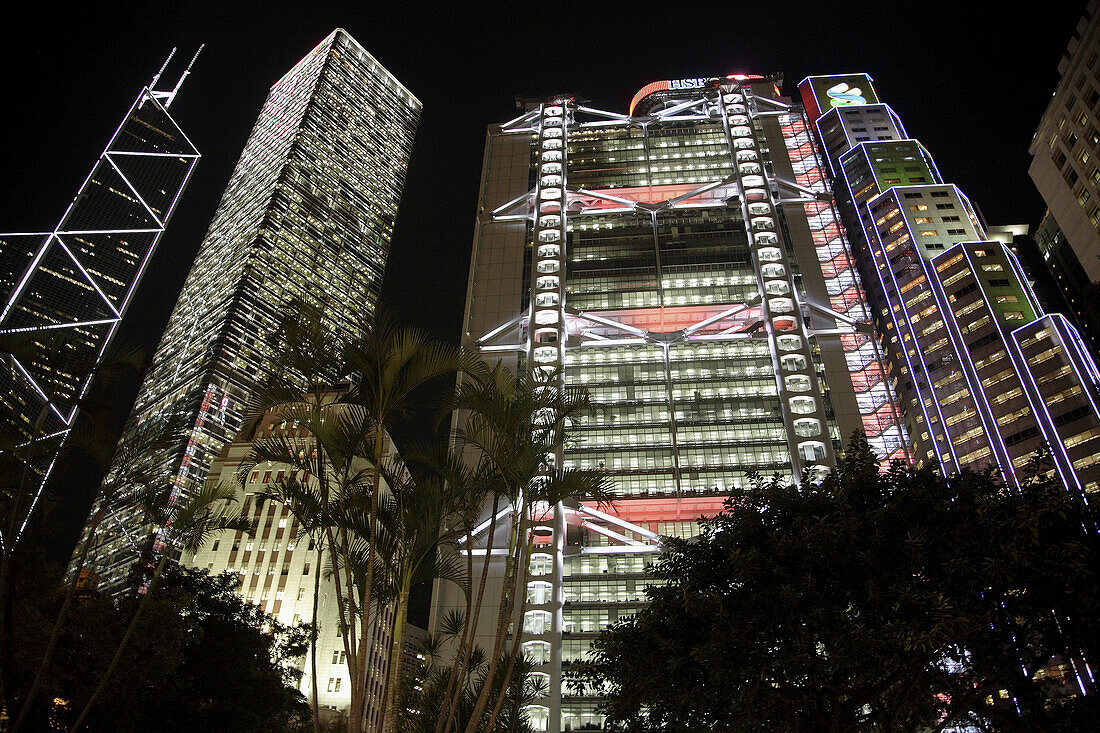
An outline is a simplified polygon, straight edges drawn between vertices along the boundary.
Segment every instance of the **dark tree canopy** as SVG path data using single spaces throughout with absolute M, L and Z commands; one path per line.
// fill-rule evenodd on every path
M 308 651 L 309 627 L 285 627 L 237 594 L 239 579 L 233 574 L 210 575 L 205 571 L 169 565 L 116 674 L 88 723 L 88 730 L 224 731 L 306 730 L 311 714 L 304 698 L 295 688 L 297 681 L 292 662 Z M 68 724 L 90 694 L 133 613 L 134 600 L 117 607 L 95 594 L 78 599 L 64 631 L 44 694 L 38 697 L 29 730 L 50 730 Z M 16 623 L 19 642 L 13 663 L 16 682 L 15 698 L 19 699 L 40 657 L 61 593 L 55 574 L 28 562 L 21 566 Z
M 607 689 L 609 723 L 631 731 L 941 731 L 970 725 L 980 730 L 1031 731 L 1090 729 L 1100 711 L 1095 695 L 1079 696 L 1076 670 L 1087 681 L 1083 659 L 1099 660 L 1100 550 L 1093 516 L 1055 480 L 1038 477 L 1038 460 L 1022 490 L 1009 490 L 991 476 L 968 472 L 948 478 L 898 465 L 881 473 L 865 440 L 857 434 L 838 468 L 819 482 L 796 486 L 755 477 L 748 492 L 727 503 L 724 513 L 702 522 L 702 535 L 689 540 L 667 539 L 668 550 L 652 570 L 666 585 L 650 588 L 651 606 L 599 635 L 588 662 L 572 673 L 574 684 Z

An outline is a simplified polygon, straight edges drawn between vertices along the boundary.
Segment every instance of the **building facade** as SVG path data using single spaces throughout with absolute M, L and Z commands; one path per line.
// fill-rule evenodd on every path
M 164 471 L 173 478 L 175 495 L 184 494 L 204 481 L 213 461 L 238 433 L 251 391 L 270 371 L 267 337 L 298 302 L 314 308 L 333 333 L 354 333 L 376 305 L 421 103 L 343 29 L 336 29 L 272 87 L 206 235 L 140 391 L 127 430 L 157 415 L 184 414 L 192 427 L 186 440 L 175 447 Z M 111 590 L 120 588 L 155 528 L 147 525 L 137 512 L 123 511 L 98 537 L 90 561 Z
M 191 67 L 187 67 L 171 91 L 158 89 L 172 55 L 148 86 L 143 88 L 65 213 L 51 232 L 0 234 L 0 334 L 26 337 L 26 351 L 6 356 L 0 374 L 0 432 L 17 440 L 39 442 L 43 449 L 32 452 L 31 466 L 37 471 L 38 492 L 47 481 L 58 451 L 76 419 L 77 403 L 91 384 L 93 369 L 107 349 L 199 159 L 199 153 L 168 111 Z
M 316 663 L 318 703 L 324 722 L 332 719 L 337 712 L 347 714 L 351 701 L 351 681 L 340 629 L 338 601 L 333 578 L 328 571 L 330 556 L 319 554 L 317 538 L 306 533 L 289 506 L 265 497 L 275 484 L 289 478 L 287 465 L 250 461 L 253 442 L 259 439 L 285 441 L 304 450 L 317 450 L 310 432 L 279 415 L 277 409 L 262 416 L 250 432 L 241 434 L 224 446 L 209 470 L 207 481 L 238 486 L 238 499 L 241 515 L 253 522 L 253 533 L 228 532 L 207 542 L 198 552 L 180 560 L 185 564 L 214 573 L 233 572 L 240 576 L 242 596 L 285 625 L 312 621 L 316 586 L 318 634 Z M 374 625 L 367 655 L 368 673 L 366 693 L 365 721 L 373 725 L 377 722 L 389 659 L 391 608 L 382 610 L 382 623 Z M 297 662 L 302 675 L 297 688 L 310 700 L 313 694 L 312 661 L 309 652 Z M 297 481 L 307 482 L 314 480 L 298 471 Z M 394 452 L 387 437 L 385 453 Z
M 1036 451 L 1046 445 L 1058 474 L 1071 490 L 1083 496 L 1100 490 L 1100 376 L 1076 328 L 1061 314 L 1043 312 L 1011 247 L 991 237 L 965 194 L 942 177 L 927 149 L 909 135 L 893 110 L 880 101 L 869 76 L 858 74 L 807 78 L 798 87 L 829 163 L 836 197 L 864 284 L 918 465 L 930 464 L 946 473 L 993 466 L 1010 485 L 1019 482 Z
M 551 731 L 600 729 L 597 702 L 562 684 L 562 672 L 583 655 L 596 632 L 644 604 L 645 565 L 660 548 L 660 537 L 694 535 L 697 516 L 720 512 L 724 499 L 744 486 L 750 471 L 795 477 L 832 466 L 850 434 L 862 429 L 881 458 L 909 460 L 909 441 L 844 232 L 827 186 L 827 174 L 802 109 L 779 93 L 776 77 L 730 77 L 655 82 L 639 92 L 626 113 L 595 109 L 566 96 L 532 101 L 518 118 L 488 130 L 463 332 L 464 344 L 517 369 L 540 370 L 568 384 L 586 386 L 596 406 L 575 423 L 560 465 L 608 470 L 616 499 L 611 509 L 583 501 L 575 506 L 535 507 L 527 603 L 514 631 L 548 692 L 527 710 L 536 727 Z M 459 592 L 439 584 L 432 618 L 465 607 Z M 476 642 L 490 649 L 494 619 L 484 612 Z M 475 537 L 474 554 L 490 554 L 490 574 L 503 572 L 491 549 Z
M 1100 279 L 1100 2 L 1090 0 L 1058 67 L 1061 78 L 1038 126 L 1029 148 L 1032 159 L 1028 172 L 1048 207 L 1048 212 L 1036 237 L 1045 259 L 1095 354 L 1100 353 L 1100 320 L 1093 303 Z

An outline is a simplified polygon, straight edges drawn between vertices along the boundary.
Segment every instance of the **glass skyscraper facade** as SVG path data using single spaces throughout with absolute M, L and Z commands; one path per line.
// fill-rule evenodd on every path
M 25 351 L 7 356 L 0 376 L 0 431 L 15 440 L 42 441 L 42 449 L 31 452 L 30 466 L 37 472 L 39 491 L 49 477 L 57 451 L 69 433 L 77 412 L 77 404 L 90 385 L 92 371 L 109 345 L 200 156 L 168 111 L 190 66 L 170 92 L 157 89 L 171 56 L 148 86 L 143 88 L 65 213 L 51 232 L 0 234 L 0 333 L 26 338 Z
M 656 81 L 639 92 L 626 114 L 595 109 L 565 96 L 530 102 L 523 116 L 489 129 L 464 324 L 464 344 L 521 369 L 538 370 L 588 388 L 595 406 L 573 424 L 569 442 L 557 460 L 567 467 L 602 468 L 610 474 L 616 501 L 611 509 L 583 501 L 576 507 L 535 507 L 525 608 L 513 627 L 549 691 L 527 710 L 536 727 L 552 731 L 602 728 L 597 702 L 562 684 L 562 672 L 583 655 L 596 631 L 644 604 L 645 564 L 660 548 L 660 536 L 692 536 L 697 516 L 719 512 L 725 499 L 743 487 L 749 472 L 794 476 L 832 466 L 850 434 L 862 429 L 882 459 L 909 459 L 908 439 L 838 212 L 831 202 L 826 171 L 801 107 L 781 95 L 772 77 Z M 432 610 L 436 618 L 465 605 L 459 593 L 441 584 Z M 485 618 L 477 642 L 490 648 L 495 619 Z
M 338 28 L 273 86 L 231 178 L 176 305 L 138 397 L 129 424 L 131 428 L 161 413 L 183 413 L 193 426 L 165 468 L 180 495 L 201 484 L 223 447 L 237 436 L 251 391 L 270 371 L 267 337 L 296 301 L 315 308 L 334 334 L 356 330 L 376 305 L 421 106 L 420 102 L 345 31 Z M 154 531 L 134 510 L 104 524 L 89 563 L 112 590 L 125 582 L 129 569 Z

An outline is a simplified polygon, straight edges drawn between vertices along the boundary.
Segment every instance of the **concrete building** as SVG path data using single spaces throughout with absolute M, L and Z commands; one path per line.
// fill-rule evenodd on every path
M 1057 68 L 1061 77 L 1029 147 L 1032 158 L 1029 173 L 1049 210 L 1035 238 L 1056 281 L 1066 294 L 1066 298 L 1094 353 L 1100 353 L 1100 320 L 1095 307 L 1096 283 L 1100 282 L 1100 127 L 1100 2 L 1090 0 Z
M 255 429 L 224 446 L 212 464 L 207 481 L 239 485 L 238 498 L 242 516 L 253 521 L 253 535 L 242 532 L 227 533 L 207 543 L 198 553 L 181 559 L 184 564 L 207 569 L 210 573 L 235 572 L 241 577 L 241 595 L 284 624 L 290 625 L 313 620 L 314 586 L 319 579 L 317 622 L 320 628 L 317 649 L 318 704 L 327 719 L 338 712 L 347 714 L 351 702 L 349 669 L 339 627 L 338 601 L 332 576 L 326 572 L 331 558 L 318 554 L 318 538 L 305 533 L 299 521 L 285 504 L 263 497 L 275 484 L 288 477 L 286 464 L 248 464 L 254 440 L 272 438 L 286 440 L 304 450 L 316 450 L 312 436 L 300 426 L 269 411 L 257 423 Z M 382 628 L 375 627 L 368 654 L 367 702 L 364 719 L 373 724 L 380 708 L 390 646 L 389 625 L 392 609 L 383 610 Z M 300 662 L 301 678 L 299 689 L 308 699 L 312 697 L 312 661 L 308 653 Z M 392 453 L 392 445 L 387 438 L 386 453 Z M 298 480 L 308 480 L 298 472 Z

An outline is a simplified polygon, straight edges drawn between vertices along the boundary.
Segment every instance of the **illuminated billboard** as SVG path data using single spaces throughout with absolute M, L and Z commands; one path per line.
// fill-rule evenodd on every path
M 849 74 L 845 75 L 818 76 L 808 77 L 798 85 L 804 105 L 811 122 L 835 107 L 855 106 L 875 103 L 879 102 L 871 77 L 865 74 Z

